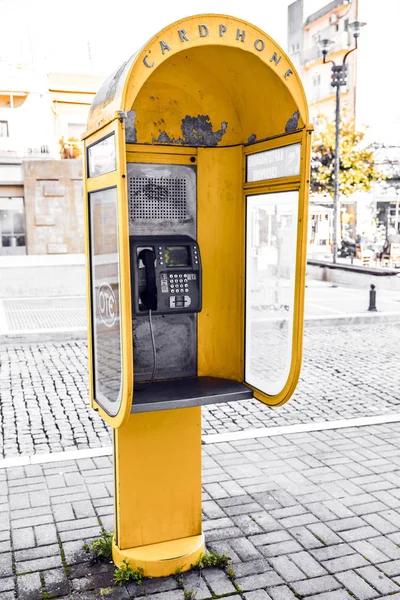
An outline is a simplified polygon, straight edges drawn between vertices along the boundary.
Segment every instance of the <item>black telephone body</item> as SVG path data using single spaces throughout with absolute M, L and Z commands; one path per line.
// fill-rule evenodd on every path
M 132 310 L 134 316 L 146 316 L 150 309 L 153 315 L 163 315 L 201 312 L 202 305 L 201 282 L 201 262 L 199 246 L 195 240 L 186 235 L 161 235 L 159 236 L 130 236 L 131 281 L 132 291 Z

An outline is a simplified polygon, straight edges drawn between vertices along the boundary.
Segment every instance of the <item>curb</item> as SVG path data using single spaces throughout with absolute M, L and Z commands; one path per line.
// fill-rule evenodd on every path
M 13 332 L 11 331 L 6 334 L 0 334 L 0 344 L 4 345 L 8 344 L 31 343 L 49 342 L 70 341 L 78 341 L 87 340 L 87 328 L 80 328 L 67 331 L 62 331 L 55 329 L 50 330 L 20 331 Z
M 324 317 L 309 317 L 304 319 L 304 327 L 315 327 L 335 325 L 337 326 L 344 325 L 350 325 L 348 326 L 376 323 L 391 323 L 400 322 L 400 313 L 381 313 L 377 312 L 356 313 L 349 315 L 343 315 Z

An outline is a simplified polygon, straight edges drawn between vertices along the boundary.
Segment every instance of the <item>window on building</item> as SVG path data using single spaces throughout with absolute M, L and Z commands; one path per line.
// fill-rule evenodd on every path
M 76 138 L 80 140 L 82 134 L 84 133 L 85 129 L 85 124 L 81 123 L 68 123 L 68 139 L 72 138 Z
M 313 76 L 313 83 L 314 87 L 316 87 L 320 86 L 321 80 L 321 75 L 319 74 Z
M 24 201 L 22 197 L 15 197 L 11 198 L 0 198 L 0 254 L 19 254 L 21 251 L 17 250 L 25 247 L 25 226 Z
M 0 122 L 0 137 L 9 137 L 8 125 L 8 121 L 3 121 L 5 120 L 1 121 Z
M 18 108 L 23 105 L 27 98 L 27 94 L 2 93 L 0 96 L 0 108 Z

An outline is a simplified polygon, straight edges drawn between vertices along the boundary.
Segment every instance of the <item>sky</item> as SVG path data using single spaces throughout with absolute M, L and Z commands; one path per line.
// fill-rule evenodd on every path
M 32 67 L 39 73 L 56 72 L 92 73 L 104 78 L 114 71 L 153 36 L 169 24 L 188 16 L 208 13 L 227 14 L 249 21 L 271 36 L 287 52 L 287 7 L 294 0 L 203 0 L 199 2 L 184 0 L 154 0 L 150 2 L 129 0 L 0 0 L 0 19 L 3 26 L 0 37 L 0 78 L 3 66 L 9 63 Z M 360 20 L 368 22 L 361 34 L 357 62 L 357 117 L 361 124 L 370 126 L 369 135 L 375 140 L 385 139 L 399 146 L 400 130 L 400 104 L 398 100 L 398 83 L 394 66 L 398 53 L 398 30 L 400 19 L 400 0 L 358 0 Z M 330 1 L 328 0 L 304 0 L 304 19 Z
M 287 6 L 294 0 L 203 0 L 196 2 L 177 0 L 142 2 L 135 0 L 67 0 L 0 0 L 0 15 L 3 25 L 0 43 L 0 60 L 18 59 L 23 65 L 34 55 L 36 68 L 49 71 L 90 72 L 106 76 L 146 43 L 153 35 L 172 22 L 191 15 L 206 13 L 215 13 L 231 15 L 248 21 L 262 29 L 286 49 L 287 27 Z M 325 4 L 327 0 L 305 0 L 305 14 L 310 14 Z

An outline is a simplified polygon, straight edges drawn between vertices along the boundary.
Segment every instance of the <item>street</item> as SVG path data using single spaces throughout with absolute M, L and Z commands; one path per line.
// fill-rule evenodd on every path
M 306 327 L 304 339 L 303 366 L 299 384 L 292 399 L 283 407 L 271 409 L 254 400 L 208 406 L 203 408 L 203 434 L 227 433 L 247 429 L 347 419 L 397 413 L 400 402 L 397 351 L 400 332 L 400 323 L 342 326 Z M 0 346 L 1 392 L 0 418 L 1 422 L 0 446 L 7 457 L 111 445 L 110 431 L 103 421 L 88 405 L 87 376 L 87 343 L 82 341 Z

